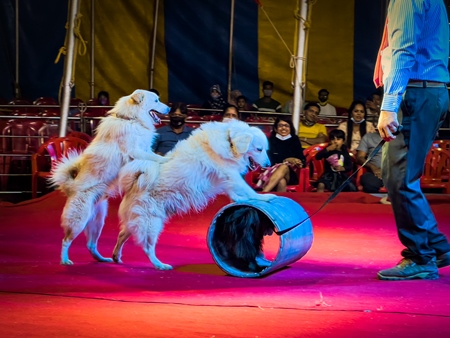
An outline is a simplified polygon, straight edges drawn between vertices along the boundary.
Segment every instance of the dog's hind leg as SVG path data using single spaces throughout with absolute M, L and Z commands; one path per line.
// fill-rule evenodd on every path
M 115 248 L 114 248 L 112 257 L 115 263 L 122 263 L 121 257 L 122 255 L 122 250 L 125 243 L 131 236 L 131 234 L 128 230 L 128 229 L 125 228 L 120 231 Z
M 100 262 L 113 262 L 113 258 L 106 258 L 101 255 L 98 251 L 98 240 L 102 231 L 104 224 L 105 218 L 107 214 L 108 206 L 108 199 L 102 199 L 95 204 L 92 217 L 87 224 L 85 229 L 85 233 L 87 238 L 87 247 L 93 258 Z
M 69 258 L 68 251 L 73 241 L 84 229 L 92 214 L 95 195 L 93 194 L 88 194 L 84 193 L 83 195 L 77 194 L 67 199 L 61 218 L 61 224 L 64 230 L 65 235 L 62 242 L 61 257 L 61 264 L 66 265 L 72 265 L 73 263 Z
M 144 236 L 142 246 L 147 256 L 156 269 L 163 270 L 171 270 L 173 266 L 166 264 L 162 263 L 156 256 L 156 252 L 155 251 L 157 242 L 160 234 L 163 228 L 163 219 L 153 216 L 151 216 L 143 220 L 145 225 L 145 229 L 147 233 Z

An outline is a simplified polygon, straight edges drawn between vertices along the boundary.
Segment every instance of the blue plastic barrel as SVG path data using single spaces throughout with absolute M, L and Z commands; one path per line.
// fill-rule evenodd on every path
M 289 231 L 281 235 L 277 235 L 276 233 L 290 228 L 304 221 L 308 216 L 302 207 L 296 202 L 289 198 L 280 196 L 268 202 L 253 200 L 229 204 L 221 209 L 215 216 L 209 228 L 207 235 L 207 244 L 215 262 L 223 271 L 230 275 L 237 277 L 250 278 L 263 276 L 275 271 L 295 262 L 301 258 L 308 252 L 312 245 L 313 239 L 313 234 L 311 221 L 309 220 Z M 255 209 L 263 217 L 267 217 L 268 221 L 273 225 L 274 232 L 272 236 L 279 236 L 279 248 L 276 256 L 269 266 L 263 267 L 257 271 L 248 268 L 237 261 L 234 261 L 227 256 L 223 256 L 223 250 L 218 243 L 216 232 L 216 228 L 220 230 L 224 223 L 225 217 L 243 207 Z

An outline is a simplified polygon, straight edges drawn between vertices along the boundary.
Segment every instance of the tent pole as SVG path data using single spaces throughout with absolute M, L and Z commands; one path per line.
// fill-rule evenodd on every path
M 78 13 L 80 0 L 70 0 L 69 17 L 69 27 L 67 31 L 67 54 L 65 59 L 63 79 L 63 95 L 61 107 L 61 116 L 59 130 L 59 136 L 63 138 L 66 134 L 67 128 L 68 114 L 70 101 L 71 91 L 74 84 L 75 83 L 71 83 L 73 62 L 74 61 L 75 45 L 75 35 L 74 33 L 75 19 Z
M 305 85 L 305 83 L 302 83 L 303 71 L 303 67 L 305 56 L 305 41 L 306 43 L 305 21 L 307 17 L 308 9 L 308 0 L 301 0 L 300 21 L 298 27 L 299 31 L 298 34 L 297 55 L 295 65 L 294 97 L 293 114 L 293 124 L 298 128 L 300 120 L 300 114 L 304 99 L 303 100 Z
M 149 83 L 149 89 L 154 88 L 154 73 L 155 57 L 156 49 L 157 29 L 158 18 L 159 4 L 159 0 L 156 0 L 155 3 L 154 14 L 153 35 L 152 41 L 151 56 L 150 72 Z
M 15 77 L 14 92 L 15 98 L 20 98 L 19 79 L 19 0 L 16 0 L 15 3 Z
M 95 0 L 91 0 L 91 20 L 90 31 L 91 35 L 90 62 L 90 97 L 91 99 L 95 98 Z
M 233 46 L 234 24 L 234 20 L 235 4 L 235 0 L 231 0 L 231 7 L 230 28 L 230 33 L 229 50 L 229 54 L 228 75 L 228 80 L 227 95 L 227 99 L 229 102 L 231 95 L 232 78 L 233 56 Z

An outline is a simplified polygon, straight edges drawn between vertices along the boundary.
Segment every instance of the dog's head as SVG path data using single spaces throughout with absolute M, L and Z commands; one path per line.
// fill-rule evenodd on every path
M 241 121 L 234 120 L 227 123 L 229 126 L 229 133 L 232 153 L 234 157 L 238 159 L 240 164 L 242 173 L 246 172 L 247 168 L 251 170 L 255 170 L 257 166 L 265 167 L 270 165 L 270 161 L 267 154 L 268 144 L 268 140 L 264 133 L 258 127 L 252 127 Z
M 108 113 L 115 114 L 118 118 L 131 119 L 129 120 L 136 119 L 140 121 L 145 125 L 152 126 L 160 123 L 160 119 L 157 114 L 168 114 L 170 108 L 159 101 L 159 97 L 154 93 L 149 91 L 139 89 L 134 91 L 131 95 L 125 96 L 119 99 L 113 109 Z

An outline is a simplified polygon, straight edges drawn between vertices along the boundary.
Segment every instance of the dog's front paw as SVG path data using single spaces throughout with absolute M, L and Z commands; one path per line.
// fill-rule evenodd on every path
M 278 197 L 276 196 L 278 195 L 270 194 L 258 194 L 258 197 L 255 199 L 268 202 Z
M 167 264 L 162 263 L 154 266 L 158 270 L 172 270 L 173 268 L 172 266 Z

